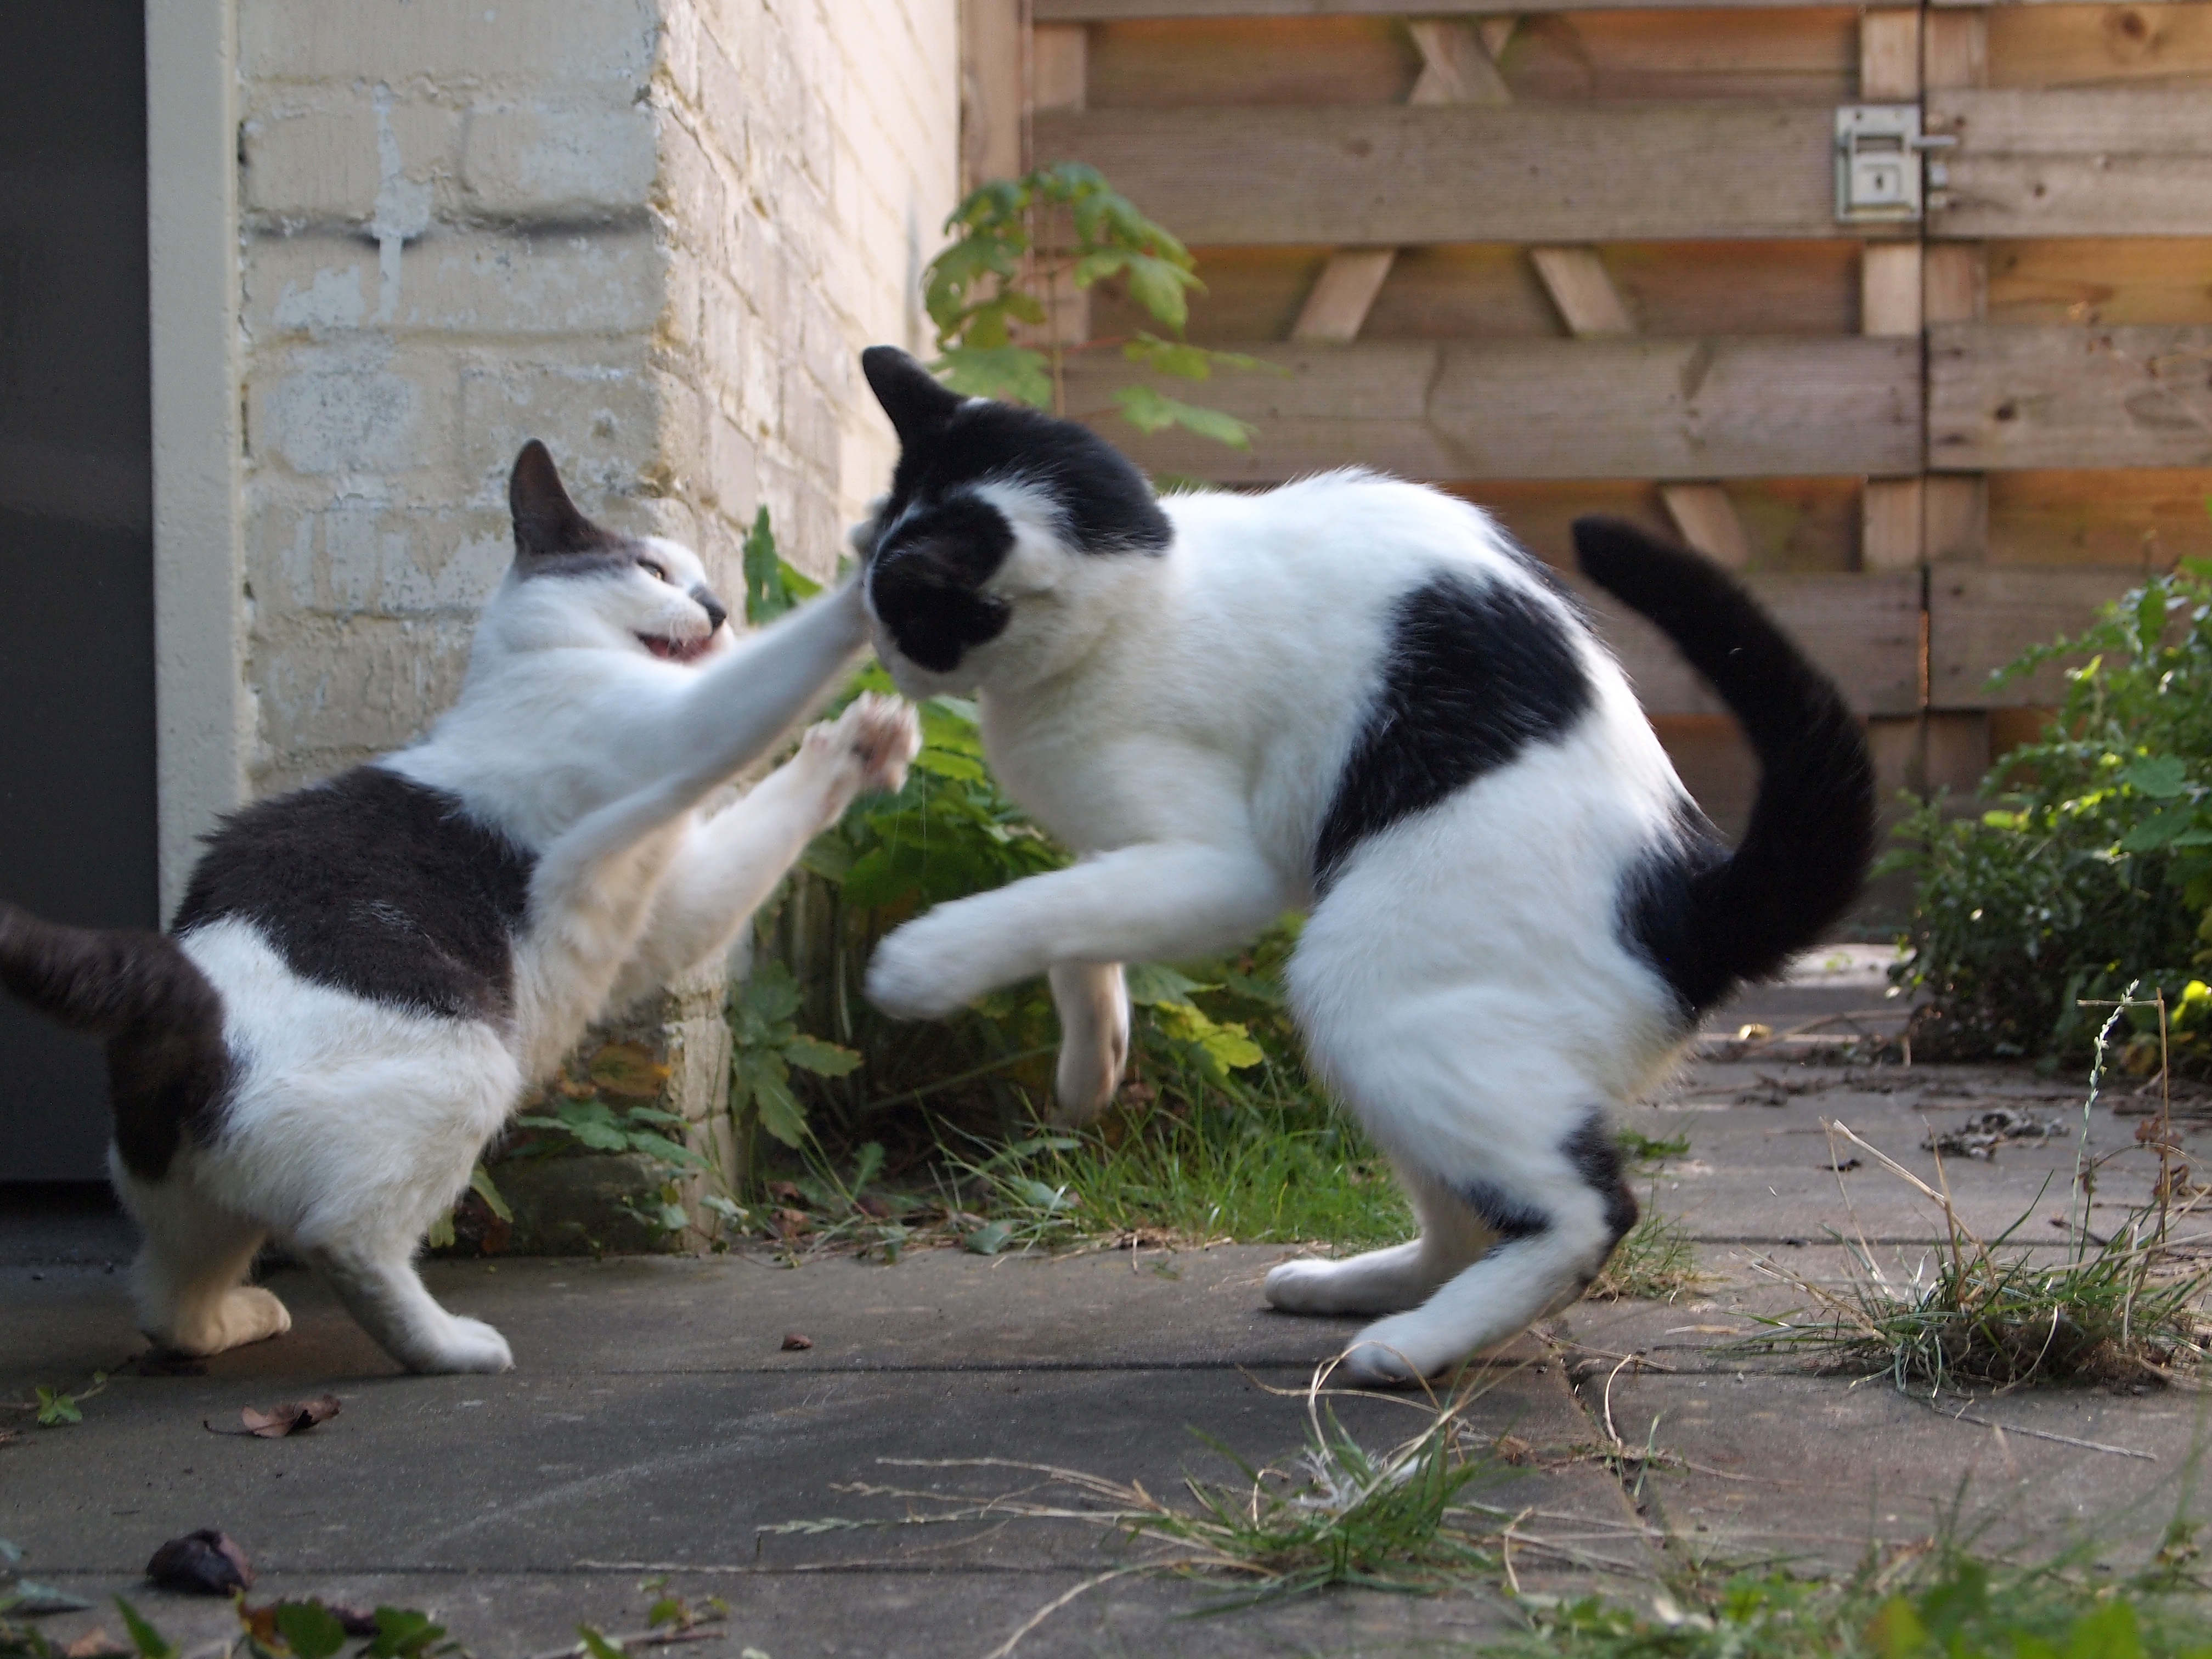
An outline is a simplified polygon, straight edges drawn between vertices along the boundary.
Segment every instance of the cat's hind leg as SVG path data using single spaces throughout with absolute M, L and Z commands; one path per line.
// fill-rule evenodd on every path
M 1421 1224 L 1421 1234 L 1413 1241 L 1341 1259 L 1299 1258 L 1279 1264 L 1267 1274 L 1263 1291 L 1271 1305 L 1285 1312 L 1327 1315 L 1393 1313 L 1415 1307 L 1483 1253 L 1492 1237 L 1458 1197 L 1415 1168 L 1398 1171 Z
M 1129 1048 L 1130 1007 L 1122 969 L 1119 963 L 1066 963 L 1051 967 L 1048 975 L 1051 994 L 1062 1030 L 1056 1073 L 1053 1124 L 1077 1128 L 1095 1120 L 1109 1103 L 1124 1073 Z
M 282 1334 L 292 1326 L 289 1311 L 273 1292 L 243 1282 L 267 1231 L 205 1201 L 180 1171 L 152 1183 L 131 1176 L 118 1159 L 112 1160 L 118 1192 L 145 1236 L 132 1269 L 132 1294 L 141 1330 L 156 1344 L 179 1352 L 202 1357 Z
M 417 1373 L 493 1373 L 510 1370 L 514 1362 L 509 1345 L 497 1329 L 481 1321 L 450 1314 L 437 1303 L 422 1283 L 413 1258 L 416 1238 L 413 1230 L 390 1237 L 314 1247 L 308 1253 L 311 1262 L 358 1322 L 394 1359 Z

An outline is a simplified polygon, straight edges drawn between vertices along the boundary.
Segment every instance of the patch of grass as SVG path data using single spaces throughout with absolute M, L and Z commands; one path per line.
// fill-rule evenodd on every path
M 1923 1544 L 1874 1558 L 1841 1582 L 1808 1580 L 1773 1569 L 1723 1576 L 1680 1575 L 1642 1607 L 1597 1596 L 1565 1601 L 1522 1597 L 1528 1633 L 1486 1650 L 1500 1659 L 2204 1659 L 2212 1654 L 2201 1580 L 2193 1575 L 2199 1552 L 2188 1526 L 2177 1524 L 2156 1558 L 2141 1571 L 2124 1577 L 2101 1571 L 2085 1554 L 2028 1568 L 1990 1561 L 1953 1543 Z
M 1262 1093 L 1256 1109 L 1205 1102 L 1141 1104 L 1121 1110 L 1099 1132 L 1032 1141 L 1024 1158 L 967 1167 L 986 1179 L 989 1215 L 1009 1227 L 1009 1241 L 1062 1247 L 1084 1241 L 1145 1244 L 1229 1240 L 1243 1243 L 1316 1243 L 1340 1248 L 1362 1248 L 1402 1240 L 1415 1228 L 1410 1211 L 1389 1169 L 1354 1125 L 1325 1105 Z
M 1757 1264 L 1811 1297 L 1825 1316 L 1808 1325 L 1773 1318 L 1747 1345 L 1765 1350 L 1806 1352 L 1831 1365 L 1888 1372 L 1898 1388 L 1930 1392 L 1972 1383 L 2008 1388 L 2039 1382 L 2168 1380 L 2206 1359 L 2209 1328 L 2201 1305 L 2212 1271 L 2178 1264 L 2166 1244 L 2171 1223 L 2194 1205 L 2140 1210 L 2101 1240 L 2077 1224 L 2066 1257 L 2055 1262 L 2010 1242 L 2027 1215 L 1992 1242 L 1980 1240 L 1960 1218 L 1948 1193 L 1929 1185 L 1840 1123 L 1831 1129 L 1943 1210 L 1948 1237 L 1929 1268 L 1901 1283 L 1885 1274 L 1864 1240 L 1847 1241 L 1855 1268 L 1851 1284 L 1840 1294 L 1768 1261 Z
M 1630 1127 L 1618 1129 L 1616 1139 L 1624 1159 L 1632 1164 L 1648 1168 L 1655 1168 L 1665 1163 L 1687 1155 L 1691 1145 L 1686 1133 L 1664 1138 L 1652 1137 Z
M 1635 1299 L 1671 1302 L 1697 1287 L 1705 1277 L 1698 1267 L 1694 1245 L 1685 1224 L 1658 1212 L 1654 1200 L 1634 1228 L 1620 1241 L 1600 1274 L 1586 1293 L 1588 1298 L 1599 1301 Z

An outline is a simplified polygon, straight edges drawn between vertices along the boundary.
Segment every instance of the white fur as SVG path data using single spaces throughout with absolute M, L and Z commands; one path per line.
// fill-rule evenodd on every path
M 639 636 L 696 641 L 708 637 L 709 613 L 688 594 L 704 577 L 689 550 L 658 540 L 646 545 L 669 580 L 635 568 L 586 576 L 508 577 L 482 618 L 460 698 L 424 740 L 380 763 L 452 794 L 538 856 L 525 933 L 515 941 L 514 1018 L 505 1024 L 424 1015 L 300 978 L 255 925 L 233 917 L 191 930 L 181 945 L 221 994 L 235 1079 L 211 1145 L 182 1146 L 162 1181 L 143 1182 L 111 1158 L 117 1188 L 148 1235 L 135 1278 L 142 1322 L 150 1335 L 188 1352 L 208 1353 L 284 1331 L 290 1318 L 275 1296 L 240 1283 L 264 1237 L 272 1236 L 311 1261 L 386 1351 L 416 1371 L 486 1371 L 512 1364 L 508 1345 L 490 1326 L 446 1314 L 423 1288 L 412 1260 L 426 1228 L 464 1192 L 476 1160 L 528 1087 L 548 1075 L 591 1021 L 720 952 L 807 842 L 864 788 L 896 788 L 920 741 L 910 708 L 872 696 L 805 735 L 798 756 L 726 810 L 702 817 L 699 802 L 767 750 L 866 641 L 858 588 L 848 585 L 741 643 L 720 634 L 706 656 L 688 664 L 652 655 Z
M 1110 1097 L 1127 1051 L 1116 963 L 1196 957 L 1245 941 L 1288 910 L 1314 908 L 1289 969 L 1289 994 L 1313 1062 L 1398 1165 L 1424 1223 L 1419 1241 L 1349 1261 L 1287 1262 L 1268 1276 L 1269 1300 L 1290 1310 L 1390 1313 L 1353 1345 L 1352 1370 L 1373 1380 L 1430 1374 L 1515 1333 L 1595 1273 L 1610 1244 L 1601 1197 L 1575 1172 L 1561 1143 L 1595 1111 L 1630 1098 L 1670 1059 L 1680 1033 L 1668 987 L 1619 937 L 1620 876 L 1668 823 L 1681 789 L 1616 663 L 1577 630 L 1596 705 L 1573 730 L 1359 844 L 1316 907 L 1311 866 L 1316 836 L 1382 665 L 1392 607 L 1402 592 L 1449 568 L 1551 597 L 1478 510 L 1431 489 L 1358 473 L 1334 473 L 1259 495 L 1184 494 L 1163 500 L 1175 534 L 1164 556 L 1082 554 L 1061 546 L 1049 501 L 1027 488 L 985 487 L 1017 532 L 1013 551 L 985 590 L 1013 600 L 1008 627 L 945 676 L 920 671 L 878 623 L 878 649 L 909 695 L 977 690 L 992 765 L 1011 793 L 1084 857 L 1073 867 L 936 908 L 884 941 L 868 976 L 871 998 L 896 1015 L 939 1017 L 992 988 L 1048 971 L 1063 1021 L 1058 1099 L 1064 1121 L 1084 1121 Z M 1547 1214 L 1545 1231 L 1485 1255 L 1491 1237 L 1455 1191 L 1478 1182 Z

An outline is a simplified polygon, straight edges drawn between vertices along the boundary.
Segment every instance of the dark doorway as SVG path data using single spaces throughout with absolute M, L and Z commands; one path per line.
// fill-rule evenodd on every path
M 93 926 L 158 925 L 143 20 L 140 0 L 75 0 L 75 3 L 0 7 L 0 896 L 57 920 Z M 61 1033 L 0 996 L 0 1180 L 70 1180 L 100 1174 L 107 1133 L 103 1060 L 96 1042 Z

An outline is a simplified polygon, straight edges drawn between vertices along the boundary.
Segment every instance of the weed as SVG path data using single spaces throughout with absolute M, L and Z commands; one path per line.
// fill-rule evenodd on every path
M 1691 1146 L 1686 1133 L 1664 1138 L 1649 1136 L 1632 1127 L 1623 1127 L 1616 1131 L 1616 1142 L 1624 1158 L 1628 1162 L 1647 1168 L 1652 1168 L 1687 1155 Z
M 1599 1301 L 1632 1299 L 1671 1302 L 1695 1288 L 1705 1279 L 1698 1267 L 1694 1245 L 1685 1224 L 1658 1212 L 1655 1196 L 1635 1226 L 1619 1241 L 1598 1277 L 1586 1293 L 1588 1298 Z
M 1962 1385 L 1985 1384 L 2007 1389 L 2033 1382 L 2167 1380 L 2205 1358 L 2207 1327 L 2199 1305 L 2212 1270 L 2176 1271 L 2164 1242 L 2172 1212 L 2160 1206 L 2137 1212 L 2102 1240 L 2079 1226 L 2065 1258 L 2053 1263 L 2011 1242 L 2026 1215 L 1992 1242 L 1980 1240 L 1960 1218 L 1947 1190 L 1930 1186 L 1840 1123 L 1829 1128 L 1944 1212 L 1948 1243 L 1910 1279 L 1900 1283 L 1884 1273 L 1863 1237 L 1846 1242 L 1855 1269 L 1850 1288 L 1839 1294 L 1766 1260 L 1754 1264 L 1812 1297 L 1828 1317 L 1813 1325 L 1761 1317 L 1768 1330 L 1746 1340 L 1754 1348 L 1810 1353 L 1835 1366 L 1868 1365 L 1889 1373 L 1899 1390 L 1924 1387 L 1930 1395 Z
M 1807 1580 L 1773 1568 L 1720 1575 L 1680 1572 L 1642 1609 L 1617 1600 L 1522 1597 L 1528 1632 L 1489 1650 L 1494 1659 L 2204 1659 L 2212 1654 L 2197 1581 L 2176 1567 L 2194 1548 L 2187 1526 L 2177 1525 L 2157 1558 L 2142 1571 L 2124 1577 L 2097 1571 L 2097 1562 L 2081 1553 L 2031 1567 L 1987 1560 L 1954 1542 L 1937 1540 L 1872 1556 L 1856 1572 L 1838 1581 Z
M 1904 848 L 1886 867 L 1911 871 L 1917 883 L 1901 981 L 1932 999 L 1914 1018 L 1913 1041 L 1923 1056 L 2086 1055 L 2095 1021 L 2083 1017 L 2084 999 L 2108 998 L 2131 977 L 2162 989 L 2173 1012 L 2173 1056 L 2194 1070 L 2212 1065 L 2212 993 L 2203 987 L 2212 957 L 2212 565 L 2191 563 L 2117 600 L 2081 638 L 2034 648 L 2002 672 L 2014 677 L 2059 660 L 2075 659 L 2057 718 L 2036 741 L 2002 756 L 1983 785 L 1990 811 L 1957 818 L 1941 800 L 1928 802 L 1899 830 Z M 2144 1053 L 2154 1033 L 2141 1008 L 2129 1020 Z

